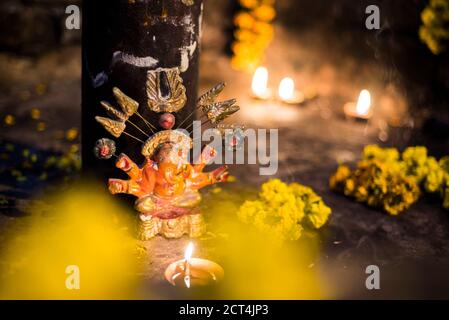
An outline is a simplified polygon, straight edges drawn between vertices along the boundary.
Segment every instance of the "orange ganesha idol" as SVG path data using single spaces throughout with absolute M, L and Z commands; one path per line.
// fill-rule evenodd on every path
M 217 156 L 217 151 L 208 144 L 204 147 L 198 159 L 192 164 L 188 162 L 190 151 L 194 144 L 186 130 L 173 130 L 175 119 L 172 113 L 178 111 L 184 107 L 186 101 L 185 88 L 182 83 L 178 68 L 160 69 L 148 71 L 147 89 L 148 106 L 151 110 L 162 114 L 159 120 L 160 127 L 166 130 L 155 132 L 158 130 L 138 112 L 139 104 L 115 87 L 113 92 L 122 110 L 117 109 L 106 102 L 101 103 L 112 118 L 96 117 L 97 121 L 112 135 L 117 138 L 124 134 L 128 123 L 137 126 L 129 119 L 136 115 L 142 120 L 152 135 L 143 144 L 141 152 L 146 159 L 141 167 L 123 153 L 117 157 L 116 166 L 129 176 L 129 180 L 109 179 L 109 189 L 112 194 L 125 193 L 136 197 L 135 208 L 139 213 L 139 222 L 138 235 L 141 240 L 147 240 L 159 234 L 168 238 L 178 238 L 186 234 L 192 237 L 200 237 L 205 231 L 206 225 L 199 209 L 201 198 L 199 189 L 212 184 L 227 181 L 228 175 L 227 167 L 223 166 L 211 172 L 203 172 L 204 168 Z M 198 99 L 198 107 L 214 126 L 238 110 L 234 99 L 222 102 L 215 101 L 219 93 L 224 89 L 224 84 L 219 84 Z M 98 140 L 95 149 L 96 156 L 101 159 L 108 159 L 115 155 L 115 142 L 109 139 L 103 138 Z M 167 81 L 163 85 L 168 88 L 169 94 L 162 95 L 160 91 L 161 81 Z M 237 126 L 232 125 L 230 130 L 225 130 L 232 134 Z M 141 132 L 147 134 L 141 127 Z M 219 131 L 223 131 L 222 124 Z

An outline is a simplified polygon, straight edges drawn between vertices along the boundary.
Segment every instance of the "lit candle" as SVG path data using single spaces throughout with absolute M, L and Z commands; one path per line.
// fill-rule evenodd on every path
M 271 91 L 268 87 L 268 77 L 269 79 L 268 70 L 264 67 L 258 67 L 255 72 L 253 76 L 252 83 L 252 93 L 255 98 L 265 100 L 270 99 L 272 95 Z
M 371 104 L 371 96 L 368 90 L 364 89 L 360 92 L 357 103 L 351 102 L 344 104 L 344 112 L 347 117 L 357 119 L 363 120 L 367 120 L 371 118 L 373 114 Z
M 292 104 L 298 104 L 303 102 L 304 100 L 304 95 L 302 92 L 295 90 L 295 85 L 294 80 L 288 77 L 286 77 L 281 80 L 278 90 L 278 95 L 281 101 L 285 103 Z
M 193 244 L 194 243 L 190 242 L 187 248 L 185 253 L 184 264 L 184 282 L 187 288 L 190 288 L 191 273 L 190 262 L 192 256 L 193 250 Z
M 197 258 L 192 258 L 193 248 L 194 250 L 193 243 L 190 242 L 185 251 L 184 259 L 176 261 L 168 266 L 165 272 L 165 277 L 168 282 L 174 286 L 184 287 L 188 288 L 196 286 L 201 286 L 210 285 L 219 281 L 223 278 L 224 272 L 221 266 L 214 262 L 209 260 Z

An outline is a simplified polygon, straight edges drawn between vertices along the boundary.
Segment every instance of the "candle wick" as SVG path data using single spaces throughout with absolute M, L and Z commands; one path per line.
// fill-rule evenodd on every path
M 184 268 L 184 282 L 187 288 L 190 288 L 191 280 L 190 263 L 188 259 L 185 259 Z

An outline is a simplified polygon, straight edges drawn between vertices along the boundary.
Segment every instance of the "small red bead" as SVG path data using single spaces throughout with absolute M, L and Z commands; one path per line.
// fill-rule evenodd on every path
M 104 157 L 109 155 L 110 150 L 109 147 L 105 146 L 103 146 L 100 150 L 100 155 Z
M 175 123 L 175 118 L 172 114 L 168 113 L 165 113 L 161 115 L 159 119 L 159 123 L 160 127 L 166 130 L 168 130 L 172 129 Z

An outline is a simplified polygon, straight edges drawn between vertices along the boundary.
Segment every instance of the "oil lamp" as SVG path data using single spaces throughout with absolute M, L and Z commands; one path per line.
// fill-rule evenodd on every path
M 304 94 L 301 92 L 296 90 L 295 88 L 295 84 L 292 78 L 288 77 L 284 77 L 281 81 L 279 85 L 278 92 L 278 96 L 281 101 L 288 104 L 299 104 L 303 102 L 304 102 Z
M 268 87 L 268 80 L 269 76 L 268 71 L 265 67 L 258 67 L 255 72 L 252 79 L 252 96 L 257 99 L 263 100 L 267 100 L 271 98 L 272 97 L 272 93 L 270 89 Z
M 194 247 L 192 242 L 190 242 L 185 251 L 184 259 L 171 263 L 165 271 L 165 279 L 174 286 L 189 288 L 199 286 L 213 285 L 222 279 L 224 275 L 224 271 L 222 267 L 213 261 L 197 258 L 192 258 L 192 255 Z
M 373 113 L 371 103 L 371 96 L 368 90 L 364 89 L 360 92 L 357 103 L 351 102 L 344 104 L 344 112 L 347 118 L 350 118 L 360 120 L 369 120 L 372 116 Z

